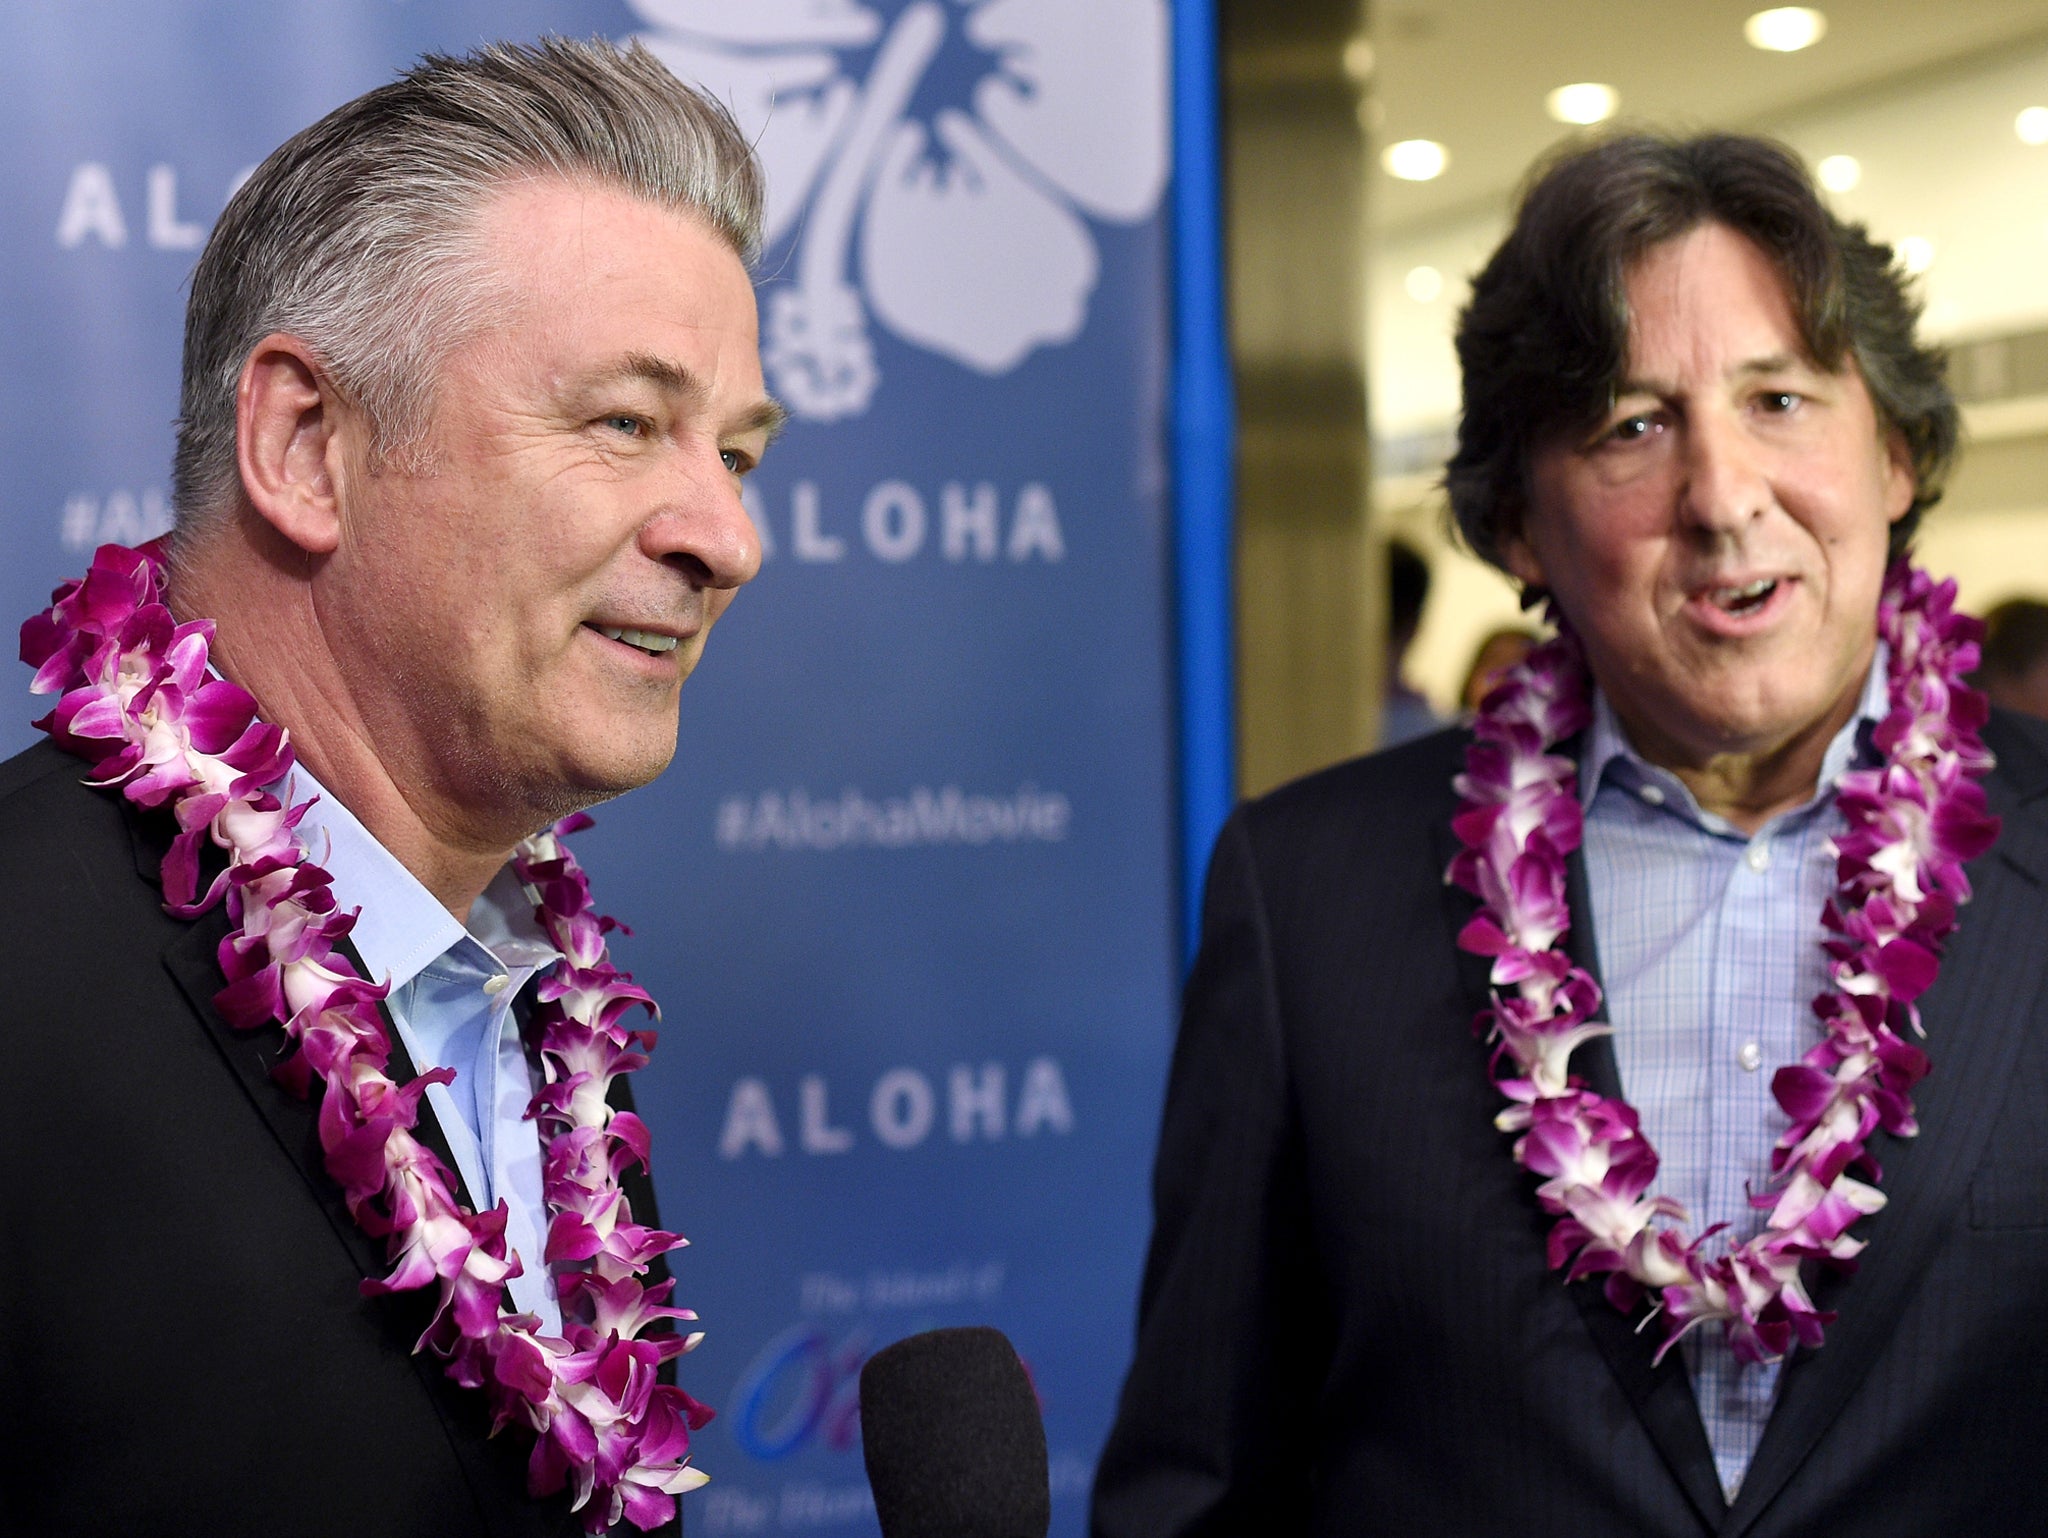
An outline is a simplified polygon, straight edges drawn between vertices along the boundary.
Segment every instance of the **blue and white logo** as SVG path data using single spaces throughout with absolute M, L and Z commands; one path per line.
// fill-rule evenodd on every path
M 881 380 L 869 325 L 989 377 L 1007 373 L 1038 349 L 1072 341 L 1084 327 L 1101 264 L 1090 220 L 1136 224 L 1156 209 L 1169 169 L 1166 0 L 911 0 L 889 17 L 854 0 L 628 0 L 650 28 L 638 38 L 674 71 L 724 99 L 758 149 L 768 177 L 767 248 L 783 253 L 788 282 L 769 292 L 762 348 L 772 387 L 798 417 L 827 422 L 865 413 Z M 926 106 L 951 81 L 958 56 L 973 60 L 958 104 Z

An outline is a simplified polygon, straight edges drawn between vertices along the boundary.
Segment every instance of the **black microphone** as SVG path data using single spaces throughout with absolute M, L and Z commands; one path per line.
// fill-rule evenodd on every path
M 1046 1538 L 1051 1516 L 1046 1442 L 1035 1393 L 1014 1348 L 1000 1330 L 977 1326 L 933 1330 L 908 1337 L 875 1354 L 861 1369 L 859 1395 L 864 1456 L 883 1538 Z

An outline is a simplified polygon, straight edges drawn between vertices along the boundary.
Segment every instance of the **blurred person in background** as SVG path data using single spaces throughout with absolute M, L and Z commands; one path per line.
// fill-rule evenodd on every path
M 1986 614 L 1981 666 L 1971 680 L 1995 705 L 2048 720 L 2048 603 L 2029 598 L 2015 598 L 1999 604 Z
M 1443 724 L 1424 695 L 1409 686 L 1404 675 L 1405 660 L 1419 629 L 1432 581 L 1427 560 L 1405 541 L 1395 539 L 1388 541 L 1389 617 L 1384 660 L 1384 678 L 1379 745 L 1385 749 L 1434 732 Z
M 1474 715 L 1485 696 L 1506 672 L 1525 657 L 1540 641 L 1535 631 L 1522 627 L 1502 627 L 1491 632 L 1478 644 L 1460 691 L 1461 706 L 1466 720 Z

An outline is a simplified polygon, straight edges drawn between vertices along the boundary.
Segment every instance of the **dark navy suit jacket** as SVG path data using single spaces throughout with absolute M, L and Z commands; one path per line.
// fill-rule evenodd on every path
M 220 910 L 188 923 L 165 914 L 157 872 L 172 829 L 163 815 L 138 815 L 114 792 L 83 787 L 81 761 L 44 743 L 0 767 L 0 1057 L 0 1535 L 232 1538 L 525 1538 L 581 1532 L 562 1494 L 541 1503 L 525 1495 L 526 1434 L 489 1437 L 482 1395 L 454 1387 L 434 1355 L 411 1350 L 431 1314 L 431 1292 L 365 1300 L 358 1283 L 387 1272 L 382 1245 L 355 1225 L 321 1165 L 312 1109 L 269 1079 L 282 1031 L 232 1032 L 210 1006 L 223 981 L 214 954 L 228 922 Z M 652 1193 L 643 1182 L 627 1187 L 637 1217 L 653 1222 Z M 418 1132 L 455 1169 L 429 1115 Z M 412 1074 L 394 1037 L 394 1078 Z
M 1859 1271 L 1816 1280 L 1816 1301 L 1840 1312 L 1823 1348 L 1790 1359 L 1765 1436 L 1732 1507 L 1724 1501 L 1679 1352 L 1652 1367 L 1657 1326 L 1639 1333 L 1587 1283 L 1566 1286 L 1544 1263 L 1548 1219 L 1492 1120 L 1501 1104 L 1471 1022 L 1485 999 L 1485 962 L 1453 947 L 1473 901 L 1443 882 L 1462 732 L 1337 767 L 1240 808 L 1221 834 L 1208 879 L 1203 943 L 1187 988 L 1155 1175 L 1156 1226 L 1142 1289 L 1137 1351 L 1097 1481 L 1097 1538 L 1192 1538 L 1196 1535 L 1494 1535 L 1512 1538 L 1895 1538 L 2048 1532 L 2048 728 L 2003 715 L 1985 733 L 2000 763 L 1985 785 L 2003 834 L 1968 870 L 1976 891 L 1923 1008 L 1933 1069 L 1916 1094 L 1921 1135 L 1874 1140 L 1889 1204 L 1857 1230 L 1871 1241 Z M 1582 866 L 1574 860 L 1575 955 L 1598 973 Z M 1621 1091 L 1609 1044 L 1582 1047 L 1573 1066 L 1608 1094 Z

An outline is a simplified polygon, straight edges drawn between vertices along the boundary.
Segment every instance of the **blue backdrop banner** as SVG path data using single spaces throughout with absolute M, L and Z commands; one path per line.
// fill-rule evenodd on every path
M 721 1411 L 697 1453 L 714 1482 L 690 1506 L 696 1533 L 874 1533 L 859 1451 L 855 1383 L 864 1356 L 904 1334 L 938 1325 L 992 1322 L 1017 1342 L 1043 1400 L 1058 1534 L 1082 1533 L 1087 1485 L 1129 1349 L 1157 1103 L 1170 1041 L 1180 933 L 1168 463 L 1170 42 L 1166 0 L 317 0 L 15 0 L 0 22 L 4 323 L 0 421 L 8 469 L 0 598 L 21 617 L 106 540 L 133 542 L 164 530 L 184 279 L 237 178 L 287 135 L 425 51 L 553 32 L 638 39 L 731 104 L 769 169 L 769 246 L 759 280 L 765 374 L 795 421 L 747 491 L 768 555 L 685 692 L 681 752 L 665 779 L 606 810 L 578 844 L 604 907 L 636 926 L 617 952 L 665 1006 L 663 1044 L 640 1083 L 668 1223 L 690 1235 L 677 1290 L 709 1332 L 683 1380 Z M 0 750 L 30 741 L 25 672 Z

